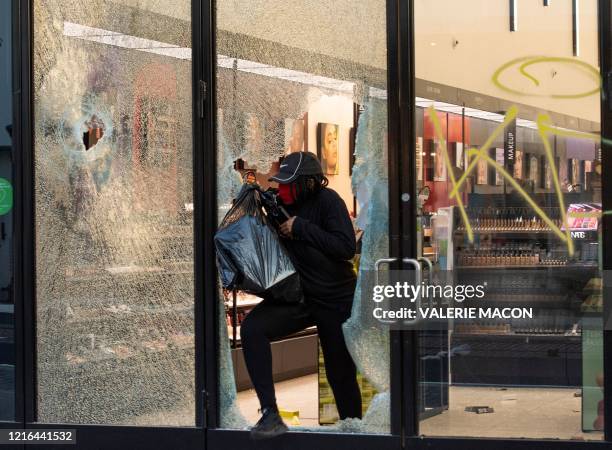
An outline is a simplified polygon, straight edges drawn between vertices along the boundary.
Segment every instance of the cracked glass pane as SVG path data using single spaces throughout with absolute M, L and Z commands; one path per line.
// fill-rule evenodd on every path
M 34 2 L 35 173 L 38 420 L 43 422 L 194 426 L 194 321 L 191 74 L 191 1 L 136 0 L 108 1 L 47 0 Z
M 352 217 L 358 237 L 363 232 L 360 255 L 353 261 L 356 270 L 372 270 L 376 259 L 387 256 L 387 203 L 386 6 L 384 1 L 373 0 L 357 3 L 344 0 L 331 4 L 319 0 L 284 2 L 277 0 L 256 0 L 247 5 L 233 0 L 217 1 L 217 145 L 218 221 L 222 220 L 245 179 L 253 179 L 264 188 L 276 186 L 267 179 L 278 171 L 283 157 L 293 152 L 308 151 L 319 155 L 331 188 L 339 194 Z M 349 432 L 388 433 L 390 408 L 389 387 L 389 339 L 385 333 L 365 328 L 359 318 L 359 276 L 351 316 L 344 324 L 343 330 L 348 349 L 358 369 L 357 379 L 361 393 L 363 419 L 348 418 L 341 421 L 328 381 L 323 358 L 317 344 L 317 330 L 313 326 L 293 336 L 274 340 L 271 345 L 277 402 L 286 423 L 297 428 Z M 243 428 L 257 422 L 259 405 L 245 366 L 240 337 L 241 322 L 261 299 L 241 293 L 223 292 L 220 318 L 220 386 L 221 426 L 231 428 Z

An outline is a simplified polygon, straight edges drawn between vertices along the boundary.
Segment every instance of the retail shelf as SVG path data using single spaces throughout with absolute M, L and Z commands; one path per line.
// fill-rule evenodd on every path
M 263 300 L 260 298 L 252 295 L 248 295 L 241 298 L 241 296 L 238 297 L 236 306 L 239 308 L 243 308 L 252 307 L 260 303 Z M 232 306 L 232 300 L 230 294 L 230 298 L 225 300 L 225 305 L 231 308 Z
M 192 342 L 189 346 L 182 345 L 178 345 L 168 342 L 163 348 L 153 349 L 146 349 L 142 348 L 134 349 L 129 349 L 133 351 L 122 356 L 116 353 L 119 346 L 107 347 L 106 353 L 102 353 L 106 350 L 99 350 L 97 354 L 81 355 L 66 353 L 61 363 L 53 362 L 44 362 L 40 365 L 46 366 L 45 370 L 57 370 L 58 367 L 70 369 L 70 376 L 82 375 L 92 377 L 97 377 L 101 376 L 105 373 L 99 368 L 102 366 L 110 372 L 122 368 L 126 370 L 141 370 L 143 362 L 142 360 L 149 360 L 153 359 L 158 360 L 162 357 L 166 357 L 169 359 L 175 359 L 179 357 L 178 352 L 194 352 L 194 346 Z M 94 371 L 92 366 L 96 366 Z
M 277 339 L 273 339 L 272 342 L 277 342 L 291 339 L 304 336 L 312 335 L 317 333 L 317 329 L 316 326 L 312 326 L 305 329 L 287 336 Z M 241 342 L 240 335 L 240 331 L 241 327 L 239 325 L 237 328 L 237 341 L 236 343 L 239 347 Z M 231 342 L 233 334 L 232 331 L 233 329 L 231 325 L 228 325 L 228 334 Z
M 565 331 L 557 333 L 543 332 L 542 333 L 536 332 L 516 332 L 512 331 L 508 332 L 490 331 L 484 331 L 480 332 L 476 331 L 472 332 L 465 331 L 457 332 L 453 331 L 452 336 L 453 339 L 466 338 L 492 337 L 504 339 L 514 340 L 517 338 L 551 338 L 555 339 L 560 338 L 572 340 L 581 340 L 581 333 L 569 333 L 569 331 Z
M 497 265 L 475 266 L 457 266 L 456 269 L 459 270 L 470 270 L 475 269 L 479 270 L 488 269 L 556 269 L 563 269 L 561 268 L 570 269 L 597 268 L 597 264 L 575 264 L 553 265 L 540 264 L 536 265 Z
M 166 307 L 140 307 L 137 309 L 133 306 L 128 309 L 123 309 L 112 310 L 107 308 L 93 309 L 84 314 L 83 311 L 75 311 L 73 316 L 69 318 L 66 323 L 70 325 L 83 323 L 92 325 L 97 322 L 117 321 L 123 319 L 150 317 L 160 314 L 178 314 L 193 313 L 194 309 L 193 303 L 190 305 L 174 305 Z
M 554 232 L 549 229 L 514 229 L 516 230 L 508 229 L 483 229 L 475 228 L 472 230 L 474 233 L 485 234 L 514 235 L 544 235 L 551 234 Z M 597 240 L 597 231 L 593 230 L 584 230 L 576 229 L 571 232 L 584 232 L 585 236 L 581 240 Z M 466 229 L 458 229 L 453 231 L 456 234 L 467 234 Z
M 253 307 L 260 303 L 263 300 L 259 299 L 261 300 L 251 300 L 239 302 L 237 302 L 237 308 L 246 308 Z M 232 302 L 227 302 L 226 300 L 225 305 L 231 308 L 232 306 Z

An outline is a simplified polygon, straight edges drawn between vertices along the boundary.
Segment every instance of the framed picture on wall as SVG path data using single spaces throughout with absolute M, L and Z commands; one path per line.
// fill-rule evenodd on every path
M 463 169 L 466 170 L 472 160 L 472 159 L 468 154 L 468 150 L 472 148 L 477 148 L 480 146 L 476 145 L 471 147 L 469 146 L 468 146 L 466 151 L 463 152 Z
M 541 174 L 540 181 L 541 179 L 540 187 L 546 189 L 552 189 L 552 172 L 549 161 L 547 156 L 543 155 L 540 159 Z
M 495 160 L 497 164 L 503 168 L 504 166 L 504 148 L 496 148 L 495 151 Z M 503 184 L 503 177 L 500 171 L 496 170 L 495 173 L 495 185 L 499 185 L 498 186 Z
M 566 187 L 568 183 L 569 185 L 568 164 L 566 163 L 561 163 L 561 159 L 556 157 L 559 178 L 559 182 L 560 182 L 562 188 Z
M 513 177 L 520 180 L 523 178 L 524 152 L 520 150 L 516 150 L 515 153 L 515 160 L 514 164 Z
M 488 166 L 486 160 L 480 159 L 479 159 L 477 163 L 476 170 L 476 184 L 479 185 L 484 185 L 488 184 Z
M 455 166 L 461 169 L 465 168 L 464 164 L 463 149 L 463 143 L 459 142 L 457 142 L 453 144 L 455 148 Z
M 303 151 L 305 150 L 305 121 L 302 119 L 284 119 L 284 144 L 285 154 Z
M 582 176 L 583 182 L 582 184 L 585 190 L 588 188 L 589 184 L 589 179 L 590 175 L 589 175 L 592 171 L 592 161 L 588 160 L 584 160 L 583 163 L 583 171 Z
M 432 151 L 434 166 L 434 181 L 439 181 L 443 182 L 447 180 L 447 167 L 444 160 L 444 151 L 441 147 L 437 141 L 434 141 L 433 152 Z
M 424 140 L 424 144 L 423 161 L 422 160 L 423 167 L 422 171 L 424 176 L 424 181 L 433 181 L 434 172 L 435 142 L 429 139 Z
M 570 180 L 571 184 L 575 185 L 576 184 L 580 184 L 581 180 L 580 179 L 580 163 L 579 159 L 571 158 L 568 165 L 568 170 L 571 175 Z
M 537 156 L 531 153 L 528 160 L 529 164 L 529 175 L 528 179 L 534 183 L 534 186 L 539 186 L 538 180 L 540 175 L 539 168 L 539 161 Z
M 355 156 L 356 134 L 355 130 L 356 131 L 354 127 L 351 127 L 349 131 L 349 175 L 353 176 L 352 175 L 353 171 L 353 167 L 355 163 Z
M 317 128 L 317 155 L 320 161 L 325 175 L 335 175 L 339 174 L 340 165 L 339 156 L 339 125 L 330 123 L 318 123 Z
M 416 172 L 416 177 L 417 181 L 423 181 L 423 137 L 417 137 L 416 140 L 415 152 L 416 154 L 415 164 Z

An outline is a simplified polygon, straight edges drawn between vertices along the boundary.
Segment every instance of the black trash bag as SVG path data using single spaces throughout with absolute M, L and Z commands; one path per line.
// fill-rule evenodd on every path
M 227 289 L 235 289 L 259 296 L 290 303 L 302 302 L 302 293 L 300 279 L 288 254 L 262 208 L 261 193 L 257 185 L 244 185 L 234 204 L 223 220 L 214 238 L 218 266 L 223 287 Z

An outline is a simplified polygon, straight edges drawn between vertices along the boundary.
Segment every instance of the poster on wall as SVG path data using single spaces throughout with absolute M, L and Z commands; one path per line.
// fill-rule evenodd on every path
M 584 160 L 586 161 L 583 161 L 583 183 L 582 183 L 585 189 L 586 190 L 590 184 L 589 182 L 590 176 L 589 174 L 592 172 L 592 161 L 588 160 Z
M 488 166 L 486 160 L 480 159 L 477 163 L 477 171 L 476 184 L 479 185 L 484 185 L 488 184 Z
M 504 148 L 496 148 L 495 151 L 495 160 L 497 164 L 503 168 L 504 166 L 504 152 L 505 152 Z M 496 170 L 495 173 L 495 185 L 499 185 L 498 186 L 503 184 L 503 177 L 500 171 Z
M 355 127 L 351 127 L 349 131 L 349 162 L 348 160 L 349 168 L 349 174 L 351 177 L 353 173 L 353 169 L 355 162 L 355 157 L 356 135 L 356 131 Z
M 455 146 L 455 166 L 460 167 L 458 168 L 463 169 L 465 168 L 464 164 L 463 149 L 463 143 L 458 142 L 454 144 Z
M 539 168 L 539 161 L 537 156 L 532 154 L 529 157 L 529 180 L 534 182 L 534 186 L 538 186 L 539 185 L 538 180 L 540 175 Z
M 541 160 L 540 164 L 541 170 L 541 180 L 540 187 L 546 189 L 552 189 L 552 173 L 549 161 L 546 156 L 541 156 Z
M 557 157 L 557 165 L 559 173 L 558 172 L 559 177 L 559 181 L 561 185 L 562 189 L 563 189 L 569 184 L 568 173 L 568 164 L 566 163 L 561 163 L 561 159 Z
M 329 175 L 335 175 L 339 174 L 339 168 L 340 164 L 338 156 L 339 142 L 339 125 L 328 123 L 319 123 L 317 126 L 317 154 L 322 166 L 324 174 Z
M 417 181 L 423 181 L 423 138 L 417 136 L 415 149 L 416 153 L 415 165 L 416 169 L 416 177 Z
M 444 159 L 444 151 L 440 146 L 438 141 L 434 141 L 434 146 L 432 154 L 434 157 L 434 181 L 439 181 L 443 182 L 447 180 L 447 168 Z
M 285 154 L 303 151 L 305 150 L 305 124 L 303 119 L 284 119 L 284 144 Z
M 576 184 L 580 184 L 580 161 L 577 159 L 574 158 L 570 159 L 569 167 L 571 176 L 571 184 L 576 185 Z
M 515 160 L 513 170 L 513 176 L 515 179 L 519 179 L 519 180 L 523 178 L 523 151 L 519 150 L 515 150 Z

